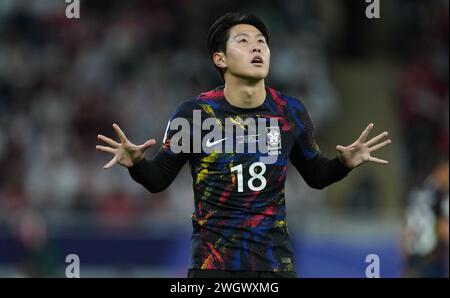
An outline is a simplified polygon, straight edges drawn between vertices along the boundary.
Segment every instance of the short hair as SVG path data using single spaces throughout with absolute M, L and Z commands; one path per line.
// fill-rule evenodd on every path
M 265 38 L 267 43 L 269 42 L 269 38 L 267 30 L 265 24 L 256 16 L 252 14 L 230 13 L 226 13 L 226 14 L 217 19 L 211 26 L 208 33 L 207 44 L 208 42 L 208 49 L 210 57 L 216 52 L 222 51 L 226 53 L 226 44 L 229 37 L 229 32 L 230 28 L 236 25 L 241 24 L 246 24 L 251 25 L 257 28 L 262 34 Z M 216 66 L 215 65 L 216 70 L 220 73 L 222 80 L 224 80 L 222 69 Z

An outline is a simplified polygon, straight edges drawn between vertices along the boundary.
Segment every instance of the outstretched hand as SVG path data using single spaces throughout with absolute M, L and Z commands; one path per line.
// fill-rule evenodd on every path
M 372 162 L 380 164 L 388 164 L 388 161 L 371 156 L 371 153 L 391 143 L 391 140 L 389 139 L 382 141 L 389 134 L 386 131 L 373 138 L 366 142 L 367 137 L 373 128 L 375 124 L 370 123 L 357 140 L 352 144 L 347 146 L 337 145 L 336 148 L 339 158 L 344 165 L 349 168 L 354 168 L 366 162 Z
M 141 145 L 136 145 L 130 142 L 125 135 L 118 125 L 114 123 L 113 127 L 117 134 L 120 140 L 120 143 L 100 134 L 97 136 L 99 140 L 101 140 L 109 145 L 111 147 L 98 145 L 96 147 L 97 150 L 110 153 L 115 155 L 103 168 L 107 169 L 117 163 L 125 167 L 130 167 L 137 163 L 143 159 L 145 154 L 145 151 L 157 142 L 153 139 L 147 141 Z

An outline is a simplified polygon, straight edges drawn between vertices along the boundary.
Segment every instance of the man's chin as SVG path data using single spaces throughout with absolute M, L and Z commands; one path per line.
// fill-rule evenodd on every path
M 267 77 L 267 73 L 263 72 L 265 73 L 260 72 L 262 73 L 253 73 L 247 74 L 243 76 L 242 77 L 250 81 L 257 81 L 265 79 Z

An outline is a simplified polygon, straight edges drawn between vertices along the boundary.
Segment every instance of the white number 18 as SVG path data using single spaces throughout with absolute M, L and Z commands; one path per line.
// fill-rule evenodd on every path
M 265 177 L 263 176 L 266 171 L 266 166 L 264 163 L 260 162 L 256 162 L 250 165 L 249 172 L 251 176 L 251 177 L 248 181 L 248 186 L 250 190 L 255 191 L 259 191 L 265 188 L 265 187 L 267 183 Z M 243 166 L 244 165 L 240 164 L 231 168 L 231 171 L 237 171 L 237 176 L 238 192 L 243 192 Z M 260 180 L 261 182 L 260 186 L 255 187 L 254 182 L 256 180 Z M 258 173 L 254 172 L 256 167 L 260 167 L 261 171 Z

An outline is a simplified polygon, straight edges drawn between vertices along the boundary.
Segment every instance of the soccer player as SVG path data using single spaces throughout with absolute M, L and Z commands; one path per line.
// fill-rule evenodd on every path
M 367 162 L 387 165 L 387 161 L 373 157 L 371 153 L 390 143 L 389 139 L 384 140 L 388 133 L 384 132 L 367 141 L 368 136 L 373 127 L 371 122 L 355 142 L 348 146 L 336 145 L 337 157 L 330 159 L 322 155 L 313 135 L 313 124 L 305 107 L 301 101 L 266 86 L 264 81 L 268 74 L 270 62 L 269 37 L 264 23 L 256 16 L 236 13 L 229 13 L 219 18 L 211 27 L 208 36 L 209 53 L 225 84 L 181 104 L 170 118 L 161 149 L 151 161 L 144 158 L 144 151 L 157 143 L 152 139 L 139 146 L 130 142 L 117 124 L 112 124 L 121 142 L 102 135 L 97 137 L 110 146 L 96 146 L 97 149 L 115 155 L 103 168 L 109 168 L 117 163 L 127 168 L 132 178 L 153 193 L 163 191 L 169 186 L 185 163 L 189 161 L 193 180 L 195 211 L 192 216 L 193 230 L 191 248 L 191 259 L 188 277 L 296 277 L 293 249 L 287 229 L 284 190 L 288 160 L 292 163 L 310 187 L 321 189 L 344 178 L 351 170 Z M 210 131 L 195 131 L 199 126 L 195 113 L 203 119 L 212 118 L 224 131 L 228 120 L 245 131 L 244 136 L 207 138 Z M 256 130 L 246 126 L 247 120 L 268 121 L 264 130 Z M 173 122 L 184 123 L 191 124 L 187 139 L 178 138 L 182 129 Z M 267 150 L 250 151 L 251 144 L 260 142 L 266 140 Z M 196 151 L 192 148 L 201 136 L 202 151 Z M 238 144 L 245 146 L 243 152 L 218 149 L 237 148 Z M 262 157 L 276 157 L 274 161 L 264 163 Z M 174 150 L 184 144 L 189 150 Z M 269 120 L 277 120 L 275 127 Z

